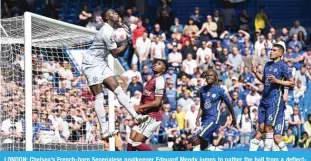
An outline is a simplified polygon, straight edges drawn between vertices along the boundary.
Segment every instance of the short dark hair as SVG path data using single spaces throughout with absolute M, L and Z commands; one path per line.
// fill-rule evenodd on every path
M 274 44 L 273 47 L 276 47 L 280 49 L 280 51 L 281 49 L 284 54 L 285 50 L 285 49 L 282 45 L 278 44 Z
M 109 11 L 113 11 L 113 9 L 109 8 L 105 8 L 101 14 L 101 16 L 104 22 L 107 22 L 106 16 L 107 18 L 107 14 Z
M 154 59 L 154 62 L 152 63 L 155 63 L 159 61 L 160 61 L 164 64 L 165 68 L 165 73 L 167 71 L 169 67 L 167 61 L 164 59 Z

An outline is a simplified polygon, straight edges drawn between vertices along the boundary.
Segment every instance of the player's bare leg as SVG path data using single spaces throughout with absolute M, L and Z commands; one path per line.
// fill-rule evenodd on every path
M 122 106 L 126 108 L 128 111 L 135 119 L 137 121 L 140 123 L 147 121 L 149 117 L 146 115 L 147 116 L 138 115 L 135 110 L 134 107 L 134 105 L 130 103 L 130 101 L 128 97 L 123 90 L 119 84 L 117 80 L 114 76 L 112 76 L 105 79 L 104 79 L 103 83 L 109 90 L 113 91 Z
M 109 130 L 108 124 L 104 107 L 104 96 L 102 92 L 102 84 L 98 84 L 90 86 L 90 89 L 93 94 L 93 95 L 95 98 L 95 110 L 98 120 L 100 124 L 101 132 L 101 137 L 102 139 L 106 139 L 115 135 L 120 131 L 116 130 L 110 131 Z
M 133 148 L 134 149 L 140 151 L 152 151 L 151 147 L 144 142 L 146 142 L 148 138 L 145 136 L 139 133 L 134 130 L 133 129 L 130 135 L 130 140 L 132 141 L 131 145 Z

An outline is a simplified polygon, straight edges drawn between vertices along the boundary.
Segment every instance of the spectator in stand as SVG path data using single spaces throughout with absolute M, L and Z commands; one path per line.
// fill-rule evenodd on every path
M 147 78 L 148 76 L 152 76 L 153 75 L 153 71 L 150 69 L 148 65 L 144 65 L 143 68 L 141 75 L 142 75 L 142 82 L 147 82 Z
M 132 28 L 132 24 L 133 25 L 134 23 L 135 25 L 138 20 L 138 18 L 134 16 L 133 15 L 132 10 L 133 9 L 129 8 L 126 10 L 126 14 L 123 18 L 123 20 L 124 24 L 125 24 L 131 28 Z
M 311 148 L 311 139 L 308 134 L 309 133 L 303 132 L 302 135 L 301 139 L 298 141 L 298 144 L 300 148 Z
M 128 82 L 128 84 L 132 81 L 132 77 L 137 76 L 138 76 L 138 81 L 141 82 L 142 82 L 142 79 L 141 74 L 138 70 L 138 67 L 135 63 L 134 65 L 133 63 L 132 68 L 131 70 L 128 70 L 121 75 L 121 77 L 124 81 Z
M 229 52 L 232 52 L 232 50 L 234 47 L 238 48 L 238 39 L 236 35 L 232 35 L 231 37 L 230 35 L 230 40 L 228 50 L 229 48 Z
M 167 103 L 163 104 L 163 107 L 162 120 L 160 127 L 160 130 L 165 132 L 166 125 L 171 118 L 171 113 L 172 115 L 171 111 L 170 104 L 165 104 Z
M 202 23 L 203 17 L 204 16 L 200 15 L 200 11 L 199 7 L 196 7 L 194 11 L 194 15 L 193 13 L 190 17 L 190 19 L 192 19 L 197 26 L 201 27 Z
M 162 42 L 161 37 L 155 37 L 155 41 L 151 43 L 151 56 L 150 60 L 153 61 L 155 59 L 166 59 L 165 54 L 165 45 L 163 41 Z
M 295 136 L 293 134 L 291 129 L 287 129 L 286 132 L 285 136 L 282 137 L 282 141 L 283 140 L 285 144 L 287 144 L 288 147 L 294 147 L 296 140 Z
M 210 36 L 210 39 L 217 38 L 217 24 L 214 22 L 213 21 L 212 16 L 208 15 L 207 18 L 207 22 L 205 22 L 202 26 L 201 30 L 195 34 L 197 35 L 195 36 L 199 36 L 205 29 L 207 31 L 209 36 Z
M 177 100 L 179 101 L 177 103 L 178 105 L 179 106 L 184 110 L 182 111 L 186 111 L 184 112 L 188 111 L 190 109 L 192 104 L 194 104 L 194 102 L 192 98 L 190 98 L 190 94 L 192 94 L 187 90 L 183 92 L 183 97 Z
M 214 13 L 213 17 L 213 21 L 217 24 L 217 31 L 218 35 L 219 35 L 225 31 L 224 20 L 222 16 L 220 16 L 219 10 L 215 10 Z
M 307 86 L 308 80 L 306 68 L 306 66 L 302 66 L 302 68 L 298 71 L 296 71 L 295 78 L 296 80 L 300 80 L 303 86 Z
M 173 44 L 173 48 L 172 52 L 168 55 L 168 62 L 170 65 L 171 66 L 178 69 L 180 66 L 182 62 L 182 57 L 181 53 L 178 52 L 178 46 L 177 44 Z
M 186 59 L 188 54 L 192 54 L 193 59 L 196 59 L 196 54 L 193 46 L 191 45 L 190 44 L 190 40 L 185 40 L 185 42 L 182 48 L 181 47 L 181 51 L 180 51 L 182 55 L 182 59 L 184 60 Z
M 243 59 L 240 53 L 239 52 L 237 47 L 233 47 L 232 49 L 232 53 L 228 55 L 228 64 L 233 67 L 233 70 L 237 70 L 238 67 L 242 65 L 243 65 Z
M 258 39 L 255 43 L 255 47 L 254 45 L 255 49 L 255 53 L 254 53 L 256 57 L 257 54 L 257 56 L 261 55 L 262 48 L 263 49 L 266 47 L 264 45 L 266 42 L 264 35 L 260 35 L 259 40 Z
M 183 34 L 186 35 L 193 35 L 199 32 L 199 28 L 198 27 L 194 22 L 194 20 L 190 18 L 188 21 L 188 24 L 185 25 L 183 30 Z
M 143 37 L 144 33 L 146 33 L 146 29 L 143 27 L 142 22 L 139 18 L 137 21 L 137 27 L 133 30 L 132 37 L 133 35 L 132 41 L 133 39 L 133 44 L 135 47 L 136 43 L 136 42 L 139 37 Z
M 178 87 L 176 86 L 177 80 L 177 74 L 175 72 L 175 68 L 173 67 L 169 67 L 168 72 L 164 75 L 165 79 L 167 79 L 169 78 L 171 81 L 172 79 L 173 87 L 174 88 Z
M 79 18 L 79 25 L 84 26 L 86 26 L 88 22 L 88 21 L 92 16 L 92 15 L 90 12 L 89 14 L 88 7 L 87 5 L 84 5 L 81 12 L 80 11 Z
M 297 34 L 301 31 L 303 34 L 304 38 L 307 38 L 307 33 L 304 27 L 299 25 L 301 24 L 300 23 L 297 19 L 294 23 L 294 25 L 291 29 L 289 33 L 290 38 L 291 37 L 295 35 L 299 35 Z
M 293 109 L 293 113 L 290 118 L 289 123 L 289 128 L 292 129 L 293 133 L 296 137 L 299 137 L 301 134 L 301 130 L 304 123 L 304 119 L 299 112 L 299 110 L 298 105 L 295 105 Z
M 152 42 L 155 42 L 156 38 L 160 38 L 163 42 L 164 41 L 166 40 L 166 36 L 165 34 L 161 29 L 159 24 L 157 24 L 159 23 L 155 24 L 154 29 L 155 30 L 151 32 L 149 37 Z
M 297 34 L 295 34 L 292 36 L 292 40 L 289 42 L 288 46 L 292 47 L 294 50 L 295 46 L 299 46 L 299 48 L 302 48 L 302 44 L 299 40 L 298 42 L 298 38 Z
M 176 112 L 176 120 L 178 125 L 178 129 L 181 130 L 183 130 L 185 127 L 185 110 L 179 105 L 178 105 L 175 114 Z
M 304 123 L 304 127 L 303 128 L 308 135 L 311 136 L 311 114 L 308 114 L 308 120 Z
M 170 28 L 173 23 L 172 24 L 172 19 L 167 11 L 163 10 L 162 9 L 160 16 L 158 16 L 156 22 L 160 25 L 163 32 L 167 34 L 168 34 L 168 33 L 170 30 Z
M 232 148 L 235 147 L 237 143 L 238 143 L 240 139 L 239 135 L 239 131 L 234 127 L 230 124 L 227 124 L 227 125 L 224 130 L 225 134 L 225 137 L 228 142 L 227 146 L 228 145 L 227 149 L 228 148 Z
M 157 15 L 158 16 L 160 16 L 162 11 L 164 11 L 168 13 L 171 13 L 172 11 L 171 7 L 168 5 L 167 1 L 163 0 L 165 1 L 160 1 L 162 2 L 162 6 L 158 8 Z
M 143 24 L 144 28 L 145 27 L 147 31 L 147 33 L 151 33 L 152 32 L 152 28 L 153 28 L 151 24 L 150 25 L 150 20 L 147 18 L 145 18 Z
M 249 30 L 249 28 L 250 18 L 247 13 L 246 9 L 243 9 L 241 15 L 239 17 L 240 26 L 239 29 L 242 30 L 246 31 L 247 33 Z
M 251 136 L 251 133 L 253 129 L 253 123 L 254 121 L 252 116 L 251 116 L 249 107 L 246 106 L 242 111 L 242 114 L 237 116 L 237 127 L 240 133 L 240 140 L 241 144 L 248 144 Z
M 135 46 L 136 48 L 136 53 L 138 57 L 139 69 L 141 71 L 143 66 L 145 65 L 149 65 L 150 64 L 149 57 L 151 46 L 151 41 L 148 37 L 147 33 L 145 31 L 140 38 L 139 36 L 136 40 Z M 136 64 L 134 61 L 131 63 Z
M 133 105 L 134 103 L 134 106 L 140 105 L 141 97 L 142 93 L 140 91 L 136 90 L 134 93 L 134 96 L 131 96 L 130 101 Z M 128 87 L 128 91 L 129 89 L 131 87 Z M 142 83 L 137 83 L 140 84 Z
M 236 22 L 235 23 L 236 15 L 235 9 L 233 9 L 231 3 L 229 1 L 225 1 L 224 3 L 224 7 L 221 11 L 222 16 L 223 14 L 224 19 L 224 23 L 226 30 L 230 30 L 229 31 L 233 30 L 234 33 L 234 28 L 233 28 Z
M 174 32 L 174 31 L 176 28 L 178 32 L 181 33 L 183 32 L 183 24 L 182 26 L 179 22 L 179 19 L 176 17 L 175 16 L 174 23 L 170 28 L 170 32 Z
M 254 58 L 251 54 L 249 48 L 245 48 L 243 54 L 244 52 L 243 60 L 245 68 L 246 67 L 249 69 L 251 69 L 252 65 L 252 60 L 253 62 Z
M 198 113 L 198 109 L 197 111 L 195 104 L 192 104 L 191 107 L 191 109 L 187 111 L 186 110 L 185 119 L 185 130 L 188 131 L 192 132 L 193 133 L 197 126 L 196 124 L 196 120 L 193 118 L 197 118 Z
M 179 51 L 182 47 L 182 45 L 178 39 L 177 34 L 173 33 L 171 34 L 171 38 L 167 43 L 167 48 L 170 50 L 172 50 L 174 45 L 175 47 L 177 44 L 177 48 Z
M 100 5 L 97 5 L 94 12 L 93 12 L 92 16 L 96 18 L 95 19 L 96 24 L 103 24 L 103 21 L 101 16 L 102 12 Z
M 299 57 L 295 59 L 290 59 L 291 62 L 303 62 L 305 64 L 310 66 L 311 64 L 311 48 L 308 48 L 306 52 L 304 53 Z
M 138 91 L 142 93 L 143 91 L 143 85 L 142 83 L 138 81 L 138 77 L 136 74 L 134 77 L 133 75 L 131 82 L 129 84 L 127 91 L 129 92 L 129 96 L 132 97 L 133 97 L 136 91 Z
M 174 82 L 172 80 L 168 80 L 167 85 L 166 93 L 165 93 L 168 103 L 170 106 L 171 111 L 176 111 L 177 105 L 177 91 L 174 87 Z
M 299 103 L 304 95 L 306 90 L 306 86 L 304 85 L 302 85 L 302 83 L 300 79 L 299 78 L 296 82 L 296 86 L 294 88 L 294 103 L 300 104 Z
M 264 6 L 262 6 L 259 8 L 259 12 L 256 14 L 255 21 L 255 28 L 256 30 L 260 30 L 262 35 L 263 33 L 264 35 L 264 31 L 266 27 L 266 23 L 267 24 L 271 27 L 272 27 L 269 21 L 268 17 L 265 13 L 264 10 Z
M 289 40 L 289 34 L 287 28 L 283 28 L 282 30 L 281 39 L 283 42 L 287 43 Z
M 211 63 L 210 62 L 213 58 L 213 54 L 211 49 L 207 47 L 207 44 L 211 42 L 208 42 L 208 43 L 204 41 L 202 42 L 201 43 L 202 46 L 197 50 L 196 57 L 197 65 L 199 66 L 205 63 L 207 60 L 205 59 L 207 55 L 209 58 L 209 62 L 207 63 Z
M 8 118 L 6 119 L 2 122 L 0 135 L 5 138 L 2 143 L 9 143 L 20 142 L 20 141 L 22 137 L 23 130 L 22 123 L 21 119 L 18 118 L 18 111 L 14 108 L 12 104 L 8 106 Z
M 181 65 L 186 67 L 186 71 L 185 72 L 190 75 L 194 75 L 192 74 L 196 73 L 197 66 L 196 59 L 195 61 L 192 57 L 192 54 L 188 54 L 187 56 L 187 60 L 186 58 L 182 63 L 183 64 Z

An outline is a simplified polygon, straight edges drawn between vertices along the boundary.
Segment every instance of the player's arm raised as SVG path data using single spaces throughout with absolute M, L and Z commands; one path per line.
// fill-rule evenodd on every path
M 252 61 L 252 71 L 255 75 L 258 80 L 262 83 L 264 83 L 263 75 L 257 71 L 257 68 L 254 61 Z

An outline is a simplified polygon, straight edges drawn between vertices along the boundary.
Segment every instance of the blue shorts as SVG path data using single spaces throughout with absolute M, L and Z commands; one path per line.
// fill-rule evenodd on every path
M 260 103 L 258 110 L 258 122 L 259 124 L 263 123 L 267 125 L 275 127 L 274 128 L 274 134 L 283 134 L 284 127 L 285 123 L 284 116 L 285 105 L 283 101 L 283 98 L 282 96 L 281 98 L 282 100 L 271 100 L 273 99 L 266 100 L 262 100 Z
M 213 134 L 218 132 L 218 130 L 220 126 L 219 124 L 215 124 L 214 122 L 204 122 L 202 125 L 201 129 L 199 130 L 198 134 L 200 137 L 201 138 L 212 143 L 213 139 Z

